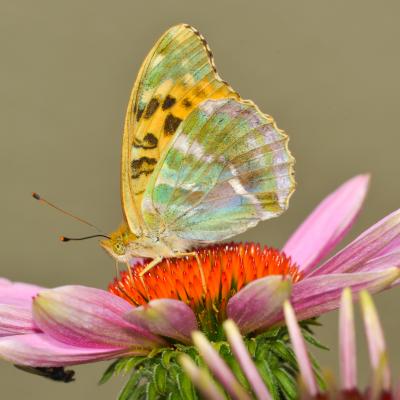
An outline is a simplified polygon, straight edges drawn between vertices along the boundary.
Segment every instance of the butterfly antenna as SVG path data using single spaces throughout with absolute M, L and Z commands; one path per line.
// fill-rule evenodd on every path
M 101 229 L 87 221 L 70 213 L 51 203 L 42 197 L 37 193 L 33 191 L 32 196 L 32 197 L 40 202 L 49 206 L 68 216 L 73 218 L 78 221 L 87 225 L 95 229 L 99 232 L 104 233 Z M 96 237 L 101 236 L 105 237 L 109 237 L 102 234 L 100 235 L 96 235 L 90 236 L 83 238 L 63 238 L 66 239 L 61 241 L 78 240 L 82 240 L 86 238 Z
M 79 241 L 94 238 L 99 237 L 103 237 L 109 239 L 110 239 L 110 237 L 106 235 L 101 234 L 98 234 L 94 235 L 86 236 L 84 237 L 74 238 L 62 236 L 60 236 L 60 240 L 64 242 L 73 241 Z

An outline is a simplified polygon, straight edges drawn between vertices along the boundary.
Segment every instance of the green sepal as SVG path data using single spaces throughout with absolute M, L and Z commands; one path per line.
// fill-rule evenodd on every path
M 147 399 L 196 400 L 201 398 L 189 378 L 184 372 L 179 362 L 179 356 L 183 353 L 189 356 L 199 368 L 207 368 L 205 362 L 198 352 L 197 347 L 178 344 L 173 347 L 162 349 L 156 349 L 147 356 L 125 358 L 114 361 L 107 369 L 99 383 L 104 383 L 109 380 L 112 375 L 120 375 L 130 374 L 129 378 L 120 395 L 119 400 Z M 297 385 L 298 365 L 289 337 L 286 327 L 279 327 L 252 337 L 244 338 L 245 344 L 262 378 L 274 400 L 293 399 L 297 397 Z M 247 391 L 251 391 L 251 387 L 237 360 L 232 353 L 229 343 L 224 339 L 212 343 L 212 345 L 229 367 L 242 387 Z M 307 324 L 303 320 L 302 325 L 302 332 L 308 342 L 317 347 L 321 347 L 319 342 L 314 338 Z M 319 386 L 322 390 L 325 386 L 318 364 L 314 358 L 310 355 L 314 372 Z M 311 325 L 317 325 L 314 321 Z
M 177 374 L 176 378 L 179 391 L 182 398 L 182 399 L 193 400 L 197 399 L 197 395 L 196 394 L 192 383 L 187 375 L 183 372 L 180 372 L 182 373 Z
M 318 348 L 325 350 L 330 350 L 329 347 L 328 347 L 324 345 L 319 341 L 313 335 L 306 331 L 307 330 L 302 329 L 302 334 L 305 340 L 306 341 L 312 345 Z
M 125 385 L 119 395 L 118 400 L 130 400 L 132 399 L 132 395 L 134 394 L 141 379 L 141 375 L 140 371 L 136 371 L 138 372 L 133 373 L 126 384 Z
M 153 371 L 153 382 L 158 392 L 164 393 L 166 389 L 167 379 L 167 373 L 166 369 L 161 365 L 163 364 L 157 364 Z
M 280 396 L 278 383 L 266 359 L 262 360 L 259 359 L 254 361 L 258 370 L 271 395 L 273 399 L 280 399 Z
M 146 388 L 146 392 L 145 390 L 146 396 L 146 400 L 156 400 L 160 398 L 159 395 L 159 393 L 154 382 L 155 381 L 151 381 L 147 383 Z
M 281 367 L 274 371 L 274 374 L 284 395 L 284 397 L 288 399 L 293 400 L 298 398 L 297 383 L 293 376 L 290 374 L 288 372 L 285 368 Z

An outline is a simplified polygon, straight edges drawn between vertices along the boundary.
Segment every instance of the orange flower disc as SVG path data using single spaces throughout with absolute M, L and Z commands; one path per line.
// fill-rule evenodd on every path
M 115 279 L 109 286 L 109 291 L 114 294 L 123 298 L 135 306 L 145 305 L 151 300 L 162 298 L 177 299 L 183 301 L 193 309 L 201 326 L 211 328 L 226 319 L 226 306 L 229 299 L 249 282 L 264 277 L 272 275 L 282 275 L 289 278 L 294 282 L 299 281 L 302 277 L 296 265 L 283 253 L 275 249 L 266 247 L 262 248 L 257 244 L 249 243 L 243 244 L 232 243 L 214 245 L 194 250 L 199 256 L 205 276 L 207 292 L 203 290 L 199 266 L 194 255 L 181 258 L 165 259 L 143 276 L 143 281 L 138 275 L 149 262 L 135 264 L 131 269 L 132 275 L 127 271 L 121 272 L 119 279 Z

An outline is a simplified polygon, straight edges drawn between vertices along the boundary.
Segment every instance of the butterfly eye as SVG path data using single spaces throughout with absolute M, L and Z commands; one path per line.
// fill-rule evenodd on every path
M 113 244 L 113 251 L 118 255 L 124 255 L 125 253 L 125 246 L 122 241 L 118 241 Z

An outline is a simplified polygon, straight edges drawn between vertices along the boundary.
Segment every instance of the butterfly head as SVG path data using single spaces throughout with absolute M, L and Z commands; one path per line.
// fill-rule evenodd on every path
M 136 235 L 131 232 L 126 224 L 123 224 L 114 232 L 110 234 L 110 239 L 102 240 L 100 243 L 103 248 L 118 261 L 125 262 L 129 259 L 128 251 L 129 245 L 137 239 Z

